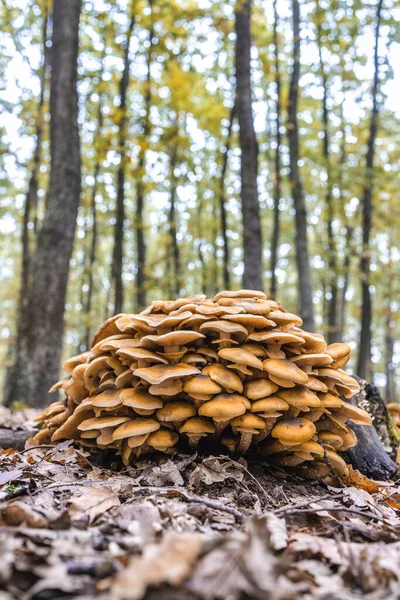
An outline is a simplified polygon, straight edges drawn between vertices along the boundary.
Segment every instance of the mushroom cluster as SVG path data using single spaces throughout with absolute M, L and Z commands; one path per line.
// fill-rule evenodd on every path
M 106 321 L 96 333 L 89 351 L 68 360 L 63 366 L 70 376 L 54 385 L 52 390 L 64 389 L 66 398 L 49 406 L 36 418 L 42 427 L 33 440 L 37 444 L 72 439 L 89 448 L 115 449 L 127 465 L 131 459 L 156 451 L 170 453 L 184 444 L 206 450 L 218 443 L 234 453 L 244 454 L 251 449 L 277 465 L 306 468 L 308 473 L 324 474 L 330 463 L 340 476 L 347 473 L 347 465 L 338 453 L 355 446 L 358 441 L 346 421 L 370 425 L 371 419 L 365 411 L 347 402 L 359 389 L 358 383 L 342 369 L 350 358 L 350 347 L 343 343 L 327 344 L 322 335 L 303 331 L 301 319 L 259 291 L 241 290 L 219 292 L 212 300 L 200 295 L 169 301 L 156 301 L 139 314 L 120 314 Z

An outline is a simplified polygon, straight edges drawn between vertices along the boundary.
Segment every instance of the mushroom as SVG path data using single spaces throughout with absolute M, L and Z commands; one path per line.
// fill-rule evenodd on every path
M 263 370 L 263 363 L 255 356 L 252 353 L 242 349 L 243 348 L 225 348 L 218 351 L 218 356 L 223 359 L 233 363 L 234 364 L 229 366 L 236 368 L 243 366 L 244 367 L 252 367 L 256 369 Z M 253 375 L 250 370 L 248 374 Z
M 218 345 L 219 349 L 228 348 L 233 345 L 245 340 L 248 334 L 247 329 L 238 323 L 233 322 L 233 323 L 220 320 L 213 320 L 202 324 L 200 327 L 200 332 L 205 333 L 216 333 L 219 337 L 212 340 L 212 343 Z
M 137 417 L 138 418 L 131 419 L 127 418 L 122 424 L 113 431 L 112 437 L 114 441 L 118 440 L 151 433 L 158 430 L 160 428 L 160 424 L 157 420 L 153 418 Z
M 330 355 L 333 361 L 331 365 L 333 368 L 338 369 L 344 366 L 348 361 L 350 357 L 351 349 L 349 345 L 344 343 L 334 343 L 329 345 L 326 349 L 326 353 Z
M 211 420 L 204 417 L 189 417 L 181 426 L 178 432 L 187 436 L 189 443 L 191 447 L 195 448 L 202 437 L 205 437 L 209 434 L 214 434 L 216 429 L 214 424 Z
M 228 425 L 230 420 L 245 413 L 246 409 L 250 409 L 251 405 L 248 399 L 238 394 L 223 393 L 216 396 L 211 400 L 202 404 L 198 410 L 198 414 L 201 416 L 211 417 L 216 425 L 216 436 L 219 437 L 222 432 Z
M 279 386 L 266 378 L 260 378 L 249 381 L 245 386 L 245 394 L 248 398 L 252 400 L 256 400 L 270 396 L 279 390 Z
M 262 418 L 250 412 L 248 412 L 232 419 L 230 423 L 234 433 L 239 432 L 240 434 L 240 441 L 237 447 L 237 453 L 244 454 L 248 449 L 252 441 L 254 435 L 256 435 L 266 429 L 266 423 Z
M 308 375 L 301 369 L 290 361 L 285 359 L 267 359 L 262 362 L 264 370 L 269 374 L 271 380 L 276 382 L 276 378 L 280 381 L 288 381 L 289 383 L 300 384 L 305 384 L 308 380 Z
M 152 415 L 155 411 L 163 406 L 163 401 L 149 393 L 146 389 L 138 387 L 134 388 L 127 388 L 120 392 L 120 400 L 123 405 L 133 408 L 138 415 L 145 416 Z
M 170 451 L 179 439 L 179 435 L 175 432 L 169 429 L 162 428 L 154 432 L 149 435 L 145 443 L 150 446 L 156 450 L 163 452 Z
M 195 415 L 196 413 L 196 409 L 191 403 L 179 400 L 167 402 L 163 407 L 156 411 L 156 415 L 158 420 L 163 423 L 171 423 L 175 428 L 179 429 L 181 422 Z
M 203 374 L 198 375 L 186 380 L 183 385 L 183 391 L 195 400 L 195 405 L 200 405 L 202 401 L 209 400 L 211 399 L 213 395 L 220 393 L 223 389 L 217 382 L 209 377 L 210 376 Z
M 293 418 L 283 419 L 277 423 L 271 432 L 272 437 L 277 438 L 282 444 L 290 446 L 302 443 L 311 439 L 316 434 L 316 426 L 305 418 L 301 418 Z
M 239 376 L 220 363 L 215 364 L 210 364 L 203 368 L 202 374 L 206 375 L 212 380 L 224 388 L 228 392 L 238 392 L 240 395 L 243 391 L 243 384 Z
M 289 404 L 290 408 L 289 416 L 293 417 L 297 417 L 300 412 L 307 412 L 312 408 L 317 408 L 321 407 L 321 401 L 315 393 L 303 386 L 297 386 L 291 389 L 282 389 L 278 391 L 279 396 Z

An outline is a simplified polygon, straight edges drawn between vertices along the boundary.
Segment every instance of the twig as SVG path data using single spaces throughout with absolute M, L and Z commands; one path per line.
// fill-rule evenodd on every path
M 286 515 L 295 514 L 309 514 L 323 512 L 323 511 L 330 512 L 345 512 L 372 519 L 382 522 L 389 526 L 392 526 L 384 518 L 374 515 L 371 513 L 366 513 L 359 510 L 354 509 L 345 507 L 319 507 L 321 508 L 309 509 L 293 509 L 285 513 Z
M 23 454 L 31 450 L 37 449 L 41 449 L 45 448 L 50 449 L 55 449 L 55 445 L 48 445 L 42 444 L 44 445 L 38 445 L 23 449 L 24 450 L 19 451 L 20 454 Z
M 130 493 L 150 492 L 157 492 L 157 496 L 162 497 L 180 496 L 181 497 L 188 502 L 193 503 L 199 503 L 214 509 L 232 514 L 239 522 L 243 521 L 244 515 L 237 509 L 216 500 L 199 496 L 191 496 L 186 491 L 181 488 L 177 488 L 171 487 L 169 488 L 153 486 L 149 487 L 139 487 L 131 488 Z
M 273 511 L 276 514 L 305 507 L 315 502 L 332 499 L 344 498 L 341 492 L 336 494 L 327 494 L 323 496 L 311 498 L 311 499 L 293 505 L 289 505 L 281 507 Z
M 345 488 L 347 487 L 333 466 L 331 462 L 328 457 L 325 446 L 321 443 L 323 442 L 318 442 L 319 444 L 322 448 L 324 452 L 324 461 L 328 467 L 331 474 L 337 481 L 339 485 L 340 488 Z

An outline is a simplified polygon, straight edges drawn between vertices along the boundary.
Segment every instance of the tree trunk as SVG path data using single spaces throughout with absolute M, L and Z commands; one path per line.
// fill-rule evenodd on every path
M 129 26 L 123 46 L 124 67 L 119 86 L 119 108 L 118 131 L 118 150 L 120 158 L 119 166 L 117 174 L 117 189 L 116 210 L 114 234 L 114 245 L 112 263 L 112 280 L 114 288 L 114 314 L 122 313 L 124 298 L 123 275 L 124 240 L 125 198 L 126 147 L 127 125 L 126 105 L 127 97 L 127 93 L 130 77 L 130 43 L 135 22 L 135 17 L 132 13 Z
M 288 117 L 287 130 L 290 160 L 290 182 L 295 212 L 296 235 L 295 240 L 296 258 L 299 282 L 300 310 L 305 329 L 310 331 L 314 330 L 314 318 L 313 297 L 308 250 L 307 215 L 302 183 L 299 168 L 299 137 L 297 116 L 298 106 L 300 67 L 300 9 L 298 0 L 292 0 L 293 14 L 293 62 L 288 101 Z
M 275 73 L 276 111 L 276 147 L 274 159 L 274 198 L 273 227 L 271 245 L 271 264 L 270 262 L 271 275 L 270 292 L 271 298 L 275 298 L 277 291 L 277 281 L 276 272 L 278 260 L 278 251 L 280 232 L 280 203 L 282 182 L 281 171 L 281 134 L 280 129 L 281 107 L 281 81 L 279 51 L 279 37 L 278 33 L 279 21 L 279 16 L 277 6 L 277 0 L 274 0 L 273 5 L 274 15 L 273 36 Z
M 387 269 L 387 290 L 386 307 L 385 330 L 385 373 L 386 377 L 385 392 L 385 403 L 396 402 L 396 387 L 394 378 L 395 372 L 394 354 L 396 321 L 392 309 L 392 304 L 395 300 L 394 290 L 393 288 L 394 278 L 392 249 L 393 245 L 392 240 L 392 235 L 389 236 L 389 263 Z
M 175 170 L 177 166 L 178 140 L 178 130 L 177 126 L 174 130 L 174 135 L 172 136 L 170 154 L 170 175 L 169 179 L 170 185 L 170 202 L 168 219 L 169 223 L 169 232 L 171 248 L 173 269 L 173 283 L 172 287 L 175 297 L 180 297 L 182 290 L 180 251 L 177 238 L 177 230 L 175 205 L 177 188 L 177 179 L 175 174 Z
M 236 77 L 237 89 L 236 102 L 240 132 L 241 166 L 241 197 L 243 221 L 243 253 L 244 261 L 243 284 L 244 288 L 263 290 L 262 266 L 262 242 L 261 225 L 257 183 L 258 167 L 258 146 L 254 126 L 251 91 L 251 65 L 250 61 L 251 45 L 250 19 L 251 15 L 251 0 L 237 0 L 235 15 L 236 45 Z
M 151 85 L 151 68 L 153 44 L 154 33 L 153 14 L 153 0 L 149 0 L 149 5 L 151 13 L 151 23 L 148 40 L 149 44 L 147 54 L 147 74 L 145 86 L 144 103 L 144 108 L 145 114 L 143 120 L 142 142 L 140 145 L 138 163 L 136 193 L 137 198 L 136 202 L 136 241 L 137 261 L 136 284 L 136 306 L 138 310 L 144 309 L 147 303 L 147 292 L 145 283 L 146 275 L 145 271 L 146 265 L 146 245 L 144 231 L 144 209 L 145 193 L 144 178 L 146 149 L 150 132 L 150 109 L 152 96 Z
M 328 283 L 328 292 L 330 296 L 327 306 L 327 340 L 329 344 L 340 341 L 338 335 L 338 293 L 336 248 L 333 230 L 334 213 L 332 183 L 330 151 L 329 116 L 328 103 L 328 80 L 324 64 L 322 53 L 322 29 L 321 10 L 318 0 L 316 13 L 317 21 L 317 38 L 322 86 L 323 90 L 322 107 L 322 124 L 323 128 L 322 153 L 324 162 L 326 177 L 325 203 L 326 213 L 327 245 Z
M 78 123 L 77 72 L 78 40 L 81 0 L 54 0 L 51 63 L 50 112 L 51 155 L 50 176 L 45 215 L 38 237 L 36 250 L 32 265 L 32 280 L 24 313 L 24 322 L 28 324 L 21 345 L 22 349 L 18 377 L 18 394 L 13 398 L 35 407 L 44 406 L 51 400 L 47 389 L 57 380 L 61 355 L 64 321 L 64 309 L 70 260 L 72 252 L 81 188 L 81 167 Z
M 230 112 L 228 129 L 225 144 L 225 148 L 222 153 L 222 162 L 221 173 L 219 181 L 219 190 L 218 197 L 220 213 L 221 232 L 223 240 L 223 283 L 224 289 L 229 290 L 231 286 L 231 281 L 229 268 L 230 256 L 229 239 L 227 233 L 227 214 L 226 207 L 225 184 L 226 176 L 228 165 L 228 160 L 231 143 L 232 128 L 236 115 L 236 106 L 234 102 Z
M 366 167 L 365 184 L 362 205 L 362 239 L 363 247 L 360 262 L 361 286 L 362 298 L 360 339 L 359 344 L 359 353 L 357 367 L 357 373 L 360 377 L 365 379 L 369 376 L 371 368 L 371 334 L 372 312 L 372 302 L 370 288 L 370 248 L 369 248 L 373 208 L 372 202 L 375 149 L 375 142 L 377 134 L 379 108 L 378 103 L 379 71 L 379 42 L 382 4 L 384 0 L 378 0 L 376 19 L 374 59 L 374 75 L 371 93 L 372 105 L 372 110 L 369 135 L 366 158 Z
M 33 217 L 35 224 L 37 220 L 38 193 L 39 185 L 38 178 L 42 156 L 42 144 L 44 121 L 44 107 L 46 84 L 47 57 L 48 53 L 46 44 L 48 39 L 48 23 L 49 19 L 47 3 L 44 7 L 42 30 L 42 63 L 40 75 L 40 90 L 35 128 L 35 146 L 33 156 L 32 167 L 25 202 L 21 237 L 22 259 L 17 314 L 17 329 L 14 349 L 10 348 L 10 352 L 14 355 L 13 364 L 8 370 L 6 374 L 4 394 L 4 403 L 10 406 L 19 392 L 15 388 L 18 384 L 18 370 L 21 363 L 21 344 L 28 324 L 24 322 L 26 311 L 27 294 L 30 282 L 31 259 L 32 251 L 30 245 L 29 225 Z M 36 226 L 33 231 L 36 233 Z

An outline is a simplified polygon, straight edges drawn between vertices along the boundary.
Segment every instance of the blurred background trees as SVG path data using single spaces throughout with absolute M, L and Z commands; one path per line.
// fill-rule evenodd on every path
M 353 370 L 377 383 L 391 400 L 397 399 L 399 381 L 396 366 L 400 353 L 398 338 L 399 286 L 399 211 L 400 131 L 397 96 L 400 83 L 399 0 L 269 0 L 102 0 L 94 1 L 3 0 L 0 6 L 3 27 L 0 36 L 0 109 L 1 263 L 0 364 L 5 401 L 16 400 L 29 404 L 46 402 L 45 388 L 54 378 L 62 349 L 64 355 L 84 351 L 99 322 L 118 311 L 139 311 L 152 299 L 202 291 L 212 296 L 220 288 L 261 287 L 294 311 L 301 311 L 306 326 L 323 332 L 332 342 L 341 338 L 353 345 Z M 74 81 L 74 53 L 66 50 L 77 23 L 77 10 L 80 14 L 77 85 Z M 56 110 L 55 93 L 63 103 L 63 116 Z M 59 70 L 57 43 L 62 41 L 63 51 Z M 62 130 L 59 160 L 56 134 Z M 60 23 L 57 10 L 67 10 Z M 73 107 L 76 88 L 78 114 Z

